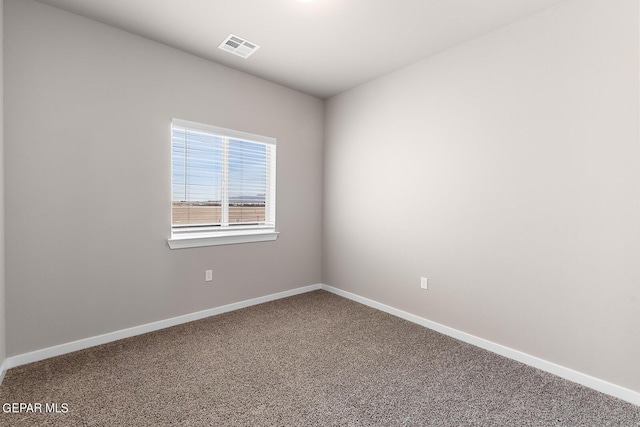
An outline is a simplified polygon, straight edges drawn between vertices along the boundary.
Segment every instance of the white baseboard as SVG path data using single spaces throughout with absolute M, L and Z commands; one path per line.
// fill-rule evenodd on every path
M 547 372 L 598 391 L 621 399 L 633 404 L 640 406 L 640 393 L 594 377 L 522 352 L 475 336 L 412 314 L 361 296 L 326 285 L 322 283 L 321 288 L 327 291 L 412 322 L 459 340 Z
M 2 363 L 0 365 L 0 385 L 1 385 L 6 373 L 9 368 L 8 367 L 8 363 L 7 359 L 4 359 Z
M 88 338 L 6 358 L 0 365 L 0 385 L 8 370 L 15 367 L 122 339 L 135 336 L 216 315 L 320 289 L 327 291 L 423 326 L 443 334 L 550 373 L 601 392 L 640 406 L 640 393 L 556 364 L 522 352 L 420 317 L 364 297 L 323 284 L 316 284 L 222 306 L 147 324 Z
M 316 284 L 264 296 L 176 317 L 121 330 L 46 348 L 23 354 L 9 357 L 0 366 L 0 378 L 4 378 L 6 371 L 11 368 L 84 349 L 118 340 L 135 336 L 216 315 L 283 298 L 321 289 L 321 284 Z

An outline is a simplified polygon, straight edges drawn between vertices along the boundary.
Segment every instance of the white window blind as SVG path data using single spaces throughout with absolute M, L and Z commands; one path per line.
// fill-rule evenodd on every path
M 275 229 L 275 188 L 276 142 L 273 138 L 175 119 L 172 124 L 172 233 L 210 233 L 248 230 L 253 229 Z

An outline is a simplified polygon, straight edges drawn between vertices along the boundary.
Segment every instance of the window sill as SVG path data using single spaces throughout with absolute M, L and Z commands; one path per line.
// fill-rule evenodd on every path
M 179 249 L 197 247 L 224 245 L 234 244 L 275 241 L 280 233 L 272 230 L 246 230 L 244 231 L 223 232 L 209 233 L 201 233 L 175 234 L 167 240 L 170 249 Z

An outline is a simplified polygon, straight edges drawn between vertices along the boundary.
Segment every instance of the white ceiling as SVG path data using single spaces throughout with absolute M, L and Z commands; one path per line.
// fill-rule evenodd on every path
M 555 5 L 564 0 L 316 0 L 310 3 L 302 3 L 295 0 L 38 0 L 44 3 L 90 18 L 283 85 L 323 98 L 329 97 L 387 73 Z M 262 46 L 255 54 L 246 60 L 216 48 L 230 32 Z

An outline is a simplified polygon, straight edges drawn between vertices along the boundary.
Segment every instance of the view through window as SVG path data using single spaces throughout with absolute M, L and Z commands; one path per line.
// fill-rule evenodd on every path
M 214 231 L 249 228 L 273 228 L 275 223 L 275 139 L 227 129 L 174 119 L 172 123 L 172 228 L 174 232 L 187 231 Z

